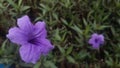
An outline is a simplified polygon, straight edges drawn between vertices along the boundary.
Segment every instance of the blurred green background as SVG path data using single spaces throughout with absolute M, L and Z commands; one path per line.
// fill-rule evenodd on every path
M 12 65 L 16 68 L 120 68 L 120 0 L 0 0 L 0 63 L 3 64 L 10 66 Z M 36 64 L 35 65 L 31 64 L 27 64 L 23 62 L 20 58 L 18 50 L 19 48 L 17 45 L 12 43 L 8 40 L 7 41 L 6 34 L 8 33 L 8 29 L 16 25 L 16 19 L 24 15 L 28 15 L 33 23 L 40 20 L 44 20 L 46 22 L 47 26 L 48 35 L 48 39 L 50 39 L 52 43 L 55 47 L 54 50 L 51 51 L 47 57 L 42 57 L 40 61 Z M 100 47 L 100 50 L 96 50 L 92 49 L 91 45 L 88 44 L 88 41 L 92 33 L 99 33 L 104 35 L 105 37 L 105 41 L 104 45 Z

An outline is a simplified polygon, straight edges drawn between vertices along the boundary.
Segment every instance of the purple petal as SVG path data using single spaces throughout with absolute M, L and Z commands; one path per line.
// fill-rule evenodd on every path
M 92 38 L 95 38 L 99 36 L 97 35 L 99 34 L 95 33 L 93 35 L 92 33 Z
M 6 35 L 8 39 L 10 39 L 13 43 L 20 44 L 21 44 L 21 45 L 26 43 L 27 39 L 27 37 L 25 35 L 19 28 L 15 27 L 10 29 L 9 28 L 9 33 Z
M 90 44 L 94 44 L 95 43 L 95 39 L 94 38 L 90 38 L 92 39 L 89 39 L 88 43 Z
M 45 39 L 40 39 L 40 43 L 42 48 L 42 50 L 41 50 L 43 55 L 47 55 L 54 47 L 50 42 L 49 40 Z
M 95 43 L 91 46 L 95 49 L 98 49 L 100 44 L 99 43 Z
M 20 29 L 24 31 L 24 32 L 28 34 L 32 32 L 33 32 L 33 25 L 30 21 L 29 17 L 26 15 L 22 17 L 17 20 L 17 23 Z
M 25 63 L 30 63 L 30 62 L 35 64 L 39 59 L 41 54 L 41 47 L 39 46 L 37 46 L 33 44 L 28 43 L 28 44 L 21 46 L 19 51 L 20 53 L 20 55 L 23 61 L 27 62 Z
M 35 37 L 46 38 L 47 34 L 47 32 L 45 26 L 45 22 L 44 21 L 42 22 L 40 21 L 36 23 L 34 29 L 34 35 Z
M 103 35 L 99 35 L 100 44 L 103 44 L 104 40 L 104 36 Z

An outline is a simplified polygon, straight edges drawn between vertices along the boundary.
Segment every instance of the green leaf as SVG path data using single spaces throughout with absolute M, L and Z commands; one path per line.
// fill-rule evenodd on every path
M 107 18 L 111 15 L 109 14 L 105 16 L 104 16 L 102 20 L 104 21 L 108 19 Z
M 47 5 L 41 4 L 40 5 L 41 7 L 47 11 L 51 10 L 50 9 Z
M 70 46 L 67 50 L 66 54 L 68 55 L 72 52 L 73 48 L 73 46 Z
M 84 31 L 84 35 L 87 35 L 88 34 L 90 30 L 90 26 L 88 25 L 87 25 Z
M 77 34 L 83 34 L 83 32 L 80 28 L 75 25 L 72 27 L 70 27 L 79 33 Z
M 44 66 L 46 68 L 58 68 L 54 65 L 56 64 L 50 61 L 45 61 Z
M 41 62 L 39 62 L 35 64 L 33 68 L 40 68 Z
M 29 6 L 23 6 L 20 11 L 25 11 L 29 9 L 31 7 Z
M 59 32 L 59 29 L 56 29 L 55 32 L 55 39 L 59 41 L 61 40 L 61 38 L 59 34 L 60 30 Z
M 58 17 L 56 13 L 54 13 L 52 14 L 55 19 L 58 20 Z
M 104 61 L 110 66 L 114 65 L 114 63 L 111 57 L 110 56 L 109 60 Z
M 106 29 L 104 28 L 109 28 L 110 26 L 101 25 L 103 26 L 99 26 L 98 29 L 101 30 Z
M 69 62 L 74 63 L 75 63 L 75 61 L 73 57 L 69 56 L 66 57 Z
M 67 38 L 65 38 L 67 34 L 67 32 L 63 32 L 65 33 L 62 35 L 62 37 L 61 41 L 63 41 Z
M 12 0 L 7 0 L 5 1 L 9 2 L 10 6 L 11 4 L 13 8 L 14 7 L 16 10 L 18 7 L 14 1 Z
M 59 46 L 57 46 L 60 51 L 62 54 L 63 55 L 65 55 L 65 51 L 63 47 L 62 49 L 62 47 L 58 45 Z
M 22 3 L 22 0 L 19 0 L 18 3 L 19 8 L 20 7 Z
M 78 55 L 78 58 L 82 60 L 83 58 L 83 60 L 90 54 L 85 51 L 86 50 L 81 50 Z
M 3 51 L 7 50 L 5 48 L 7 41 L 6 39 L 2 44 L 2 48 L 1 46 L 2 50 Z
M 115 28 L 111 27 L 111 31 L 114 36 L 116 35 L 116 33 Z
M 61 19 L 64 24 L 67 25 L 68 25 L 68 23 L 65 19 Z
M 86 22 L 85 18 L 83 18 L 83 23 L 86 27 L 88 25 L 87 20 Z

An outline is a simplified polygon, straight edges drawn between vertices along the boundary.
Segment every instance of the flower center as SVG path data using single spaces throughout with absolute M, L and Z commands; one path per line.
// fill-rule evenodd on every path
M 32 44 L 36 44 L 36 40 L 34 39 L 30 39 L 32 40 L 27 41 Z
M 95 43 L 98 43 L 99 40 L 97 39 L 95 39 Z

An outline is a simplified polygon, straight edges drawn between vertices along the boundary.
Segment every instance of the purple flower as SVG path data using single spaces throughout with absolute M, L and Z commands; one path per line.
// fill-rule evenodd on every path
M 47 38 L 46 40 L 47 32 L 45 26 L 45 22 L 41 21 L 39 21 L 34 25 L 32 24 L 28 16 L 26 15 L 22 17 L 17 20 L 17 23 L 18 27 L 14 27 L 10 29 L 8 35 L 7 33 L 7 38 L 9 39 L 14 43 L 21 45 L 19 50 L 21 58 L 23 58 L 21 59 L 27 63 L 31 63 L 30 62 L 35 64 L 39 59 L 41 55 L 47 55 L 49 51 L 53 49 L 54 47 Z
M 96 33 L 92 34 L 91 40 L 90 38 L 89 40 L 89 44 L 91 44 L 94 49 L 98 49 L 100 45 L 104 43 L 104 37 L 101 33 L 100 35 Z

